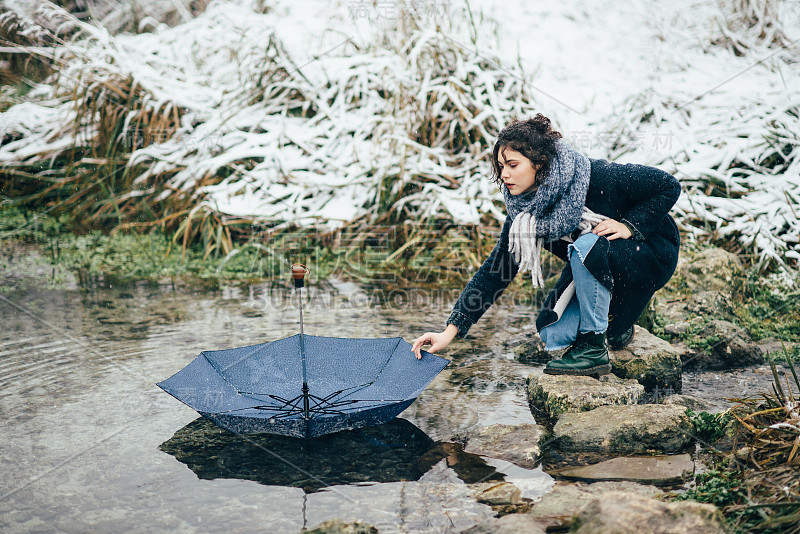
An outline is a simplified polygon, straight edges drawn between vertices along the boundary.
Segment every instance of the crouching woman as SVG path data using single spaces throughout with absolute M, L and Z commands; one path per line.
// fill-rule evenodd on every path
M 544 371 L 550 374 L 599 375 L 611 372 L 607 346 L 618 350 L 633 339 L 633 326 L 655 292 L 669 281 L 677 265 L 680 241 L 677 225 L 669 213 L 680 194 L 680 184 L 672 175 L 656 168 L 634 164 L 619 164 L 599 159 L 591 159 L 573 149 L 551 125 L 550 120 L 540 114 L 532 119 L 511 122 L 501 131 L 494 146 L 491 163 L 494 181 L 498 184 L 506 203 L 507 217 L 494 249 L 460 294 L 442 332 L 425 332 L 414 341 L 412 349 L 419 359 L 422 347 L 430 345 L 429 352 L 436 352 L 448 346 L 455 336 L 463 337 L 496 300 L 519 271 L 530 271 L 534 288 L 543 286 L 540 253 L 545 249 L 567 262 L 554 288 L 550 291 L 535 322 L 547 350 L 567 349 L 560 358 L 549 361 Z

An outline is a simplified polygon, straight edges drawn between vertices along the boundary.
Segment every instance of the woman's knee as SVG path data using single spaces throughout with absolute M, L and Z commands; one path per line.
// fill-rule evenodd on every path
M 577 252 L 582 263 L 600 236 L 593 233 L 588 233 L 582 235 L 571 244 L 568 247 L 570 260 L 573 260 L 573 252 Z

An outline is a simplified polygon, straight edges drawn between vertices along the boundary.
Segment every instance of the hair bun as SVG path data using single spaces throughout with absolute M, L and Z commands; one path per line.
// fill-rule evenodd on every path
M 550 119 L 546 117 L 539 112 L 535 117 L 527 121 L 533 129 L 542 135 L 548 135 L 555 138 L 560 138 L 562 134 L 553 131 Z

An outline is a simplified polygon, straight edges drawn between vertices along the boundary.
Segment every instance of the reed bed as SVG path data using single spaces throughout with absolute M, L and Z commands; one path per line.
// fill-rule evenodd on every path
M 674 23 L 684 28 L 686 40 L 665 61 L 663 77 L 641 93 L 629 95 L 606 121 L 611 139 L 610 157 L 660 166 L 676 174 L 686 191 L 675 208 L 682 227 L 689 235 L 720 244 L 760 267 L 796 268 L 800 257 L 800 77 L 800 43 L 787 37 L 785 28 L 797 26 L 786 21 L 799 19 L 788 3 L 771 0 L 725 0 L 710 12 L 698 3 L 698 11 Z M 695 71 L 699 65 L 708 69 L 710 75 L 699 83 Z
M 53 73 L 24 95 L 9 89 L 0 94 L 0 187 L 6 199 L 22 206 L 68 213 L 77 227 L 133 231 L 164 230 L 180 248 L 200 242 L 206 254 L 227 256 L 247 241 L 267 248 L 284 233 L 305 232 L 323 244 L 342 240 L 369 243 L 374 228 L 398 226 L 392 252 L 414 263 L 410 242 L 425 241 L 426 252 L 436 249 L 430 235 L 473 240 L 480 226 L 496 228 L 505 215 L 501 199 L 487 178 L 490 147 L 499 129 L 513 117 L 531 116 L 539 110 L 524 72 L 483 37 L 470 16 L 451 16 L 435 27 L 410 10 L 365 43 L 346 38 L 319 56 L 300 63 L 274 30 L 278 20 L 261 1 L 211 2 L 191 15 L 136 26 L 138 34 L 117 33 L 133 27 L 111 3 L 100 17 L 111 29 L 87 23 L 56 4 L 43 1 L 33 22 L 42 41 L 57 43 L 47 50 Z M 771 55 L 751 68 L 766 85 L 750 99 L 732 83 L 703 95 L 650 88 L 632 93 L 601 125 L 611 133 L 608 158 L 662 166 L 678 175 L 685 189 L 676 211 L 683 230 L 692 236 L 721 243 L 749 257 L 760 267 L 794 268 L 800 258 L 800 141 L 798 137 L 800 62 L 782 23 L 781 5 L 771 0 L 730 0 L 714 10 L 714 31 L 699 44 L 693 38 L 670 59 L 674 76 L 687 75 L 687 54 L 703 52 L 728 65 L 749 65 L 766 54 Z M 669 132 L 675 143 L 669 147 L 644 147 L 637 140 L 647 133 Z M 476 267 L 482 255 L 442 252 L 447 261 Z M 33 55 L 46 53 L 29 43 L 17 42 L 16 47 Z M 698 16 L 694 23 L 687 19 L 687 33 L 709 21 Z

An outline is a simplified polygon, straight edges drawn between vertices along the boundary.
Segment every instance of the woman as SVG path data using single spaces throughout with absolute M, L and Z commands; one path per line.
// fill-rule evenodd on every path
M 680 195 L 680 184 L 672 175 L 652 167 L 590 159 L 574 150 L 551 127 L 550 120 L 539 113 L 534 119 L 510 122 L 499 134 L 492 157 L 493 178 L 502 191 L 508 214 L 495 248 L 459 296 L 443 333 L 427 332 L 415 340 L 412 349 L 419 359 L 422 346 L 430 345 L 429 352 L 436 352 L 448 346 L 456 335 L 462 338 L 502 293 L 518 271 L 530 271 L 534 287 L 542 287 L 540 249 L 545 248 L 567 262 L 556 285 L 548 295 L 535 323 L 547 350 L 567 349 L 561 358 L 549 362 L 544 371 L 549 374 L 598 375 L 611 372 L 606 343 L 614 350 L 625 346 L 633 337 L 633 326 L 654 293 L 668 282 L 676 267 L 680 241 L 678 229 L 669 212 Z

